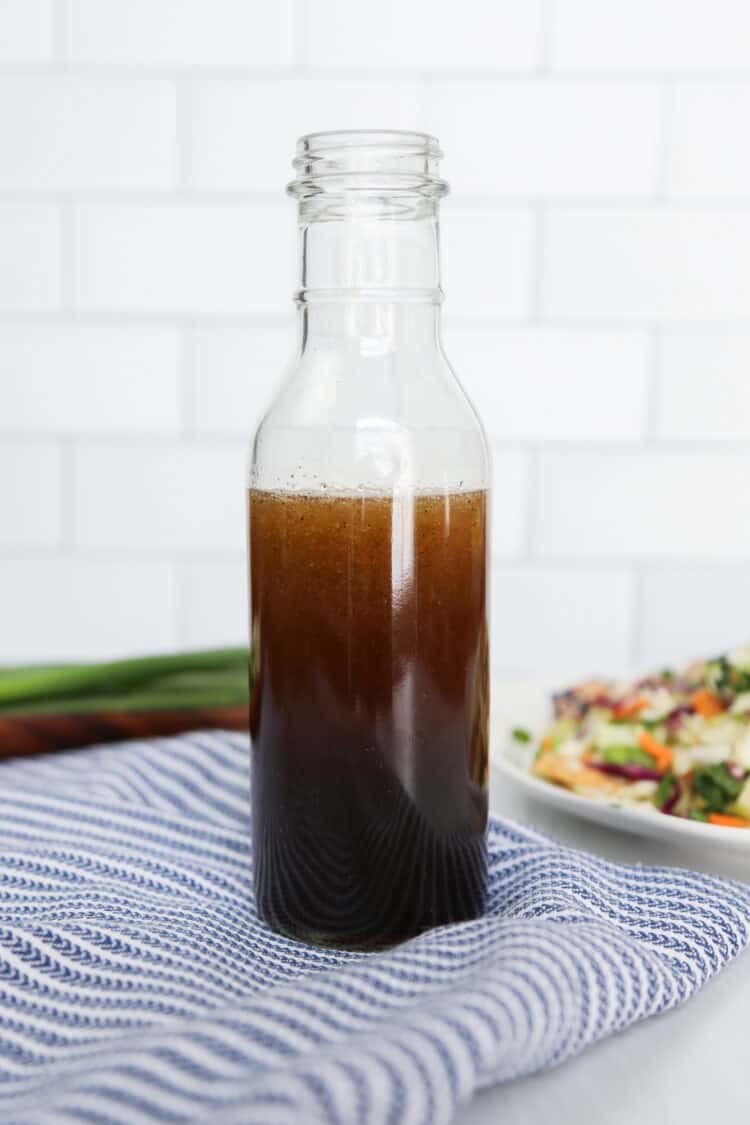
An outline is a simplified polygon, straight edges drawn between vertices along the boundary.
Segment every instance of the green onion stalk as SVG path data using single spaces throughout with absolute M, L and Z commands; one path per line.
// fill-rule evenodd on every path
M 245 648 L 222 649 L 145 657 L 102 663 L 15 667 L 0 667 L 0 713 L 67 713 L 108 710 L 155 710 L 236 706 L 248 702 L 249 653 Z
M 198 729 L 221 728 L 246 732 L 248 725 L 249 680 L 254 674 L 249 652 L 244 647 L 146 657 L 101 663 L 14 667 L 0 668 L 0 758 L 82 747 L 93 744 L 170 735 Z

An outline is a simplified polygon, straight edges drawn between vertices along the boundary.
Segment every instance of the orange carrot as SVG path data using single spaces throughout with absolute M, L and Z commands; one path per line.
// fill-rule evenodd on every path
M 673 759 L 673 752 L 671 748 L 655 739 L 649 731 L 645 730 L 640 733 L 638 740 L 640 747 L 652 756 L 655 760 L 657 769 L 661 772 L 665 773 L 671 767 Z
M 648 701 L 643 697 L 636 698 L 622 701 L 614 708 L 614 718 L 625 718 L 633 716 L 639 713 L 646 706 Z
M 548 734 L 542 738 L 541 743 L 541 749 L 545 751 L 549 750 L 553 748 L 553 744 L 552 739 Z
M 713 812 L 708 815 L 708 819 L 709 823 L 716 825 L 732 827 L 745 828 L 750 826 L 750 820 L 736 815 Z
M 721 699 L 713 693 L 705 688 L 701 688 L 694 693 L 690 698 L 691 704 L 695 711 L 707 718 L 715 716 L 722 713 L 725 709 Z

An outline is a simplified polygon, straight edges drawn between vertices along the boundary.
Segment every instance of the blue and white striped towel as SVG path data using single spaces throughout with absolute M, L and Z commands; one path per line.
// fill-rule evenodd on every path
M 54 1122 L 170 1122 L 315 1123 L 447 1123 L 475 1089 L 560 1063 L 603 1036 L 682 1002 L 746 946 L 750 929 L 750 888 L 679 870 L 622 867 L 561 847 L 542 835 L 496 820 L 490 826 L 490 901 L 486 918 L 431 932 L 384 954 L 340 953 L 313 948 L 276 936 L 257 920 L 251 891 L 248 816 L 248 747 L 241 736 L 209 733 L 4 764 L 0 769 L 0 1119 L 14 1124 Z

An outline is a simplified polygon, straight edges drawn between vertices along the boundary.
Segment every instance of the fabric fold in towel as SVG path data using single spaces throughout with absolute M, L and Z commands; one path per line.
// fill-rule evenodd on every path
M 621 866 L 560 846 L 542 834 L 496 819 L 489 826 L 490 892 L 487 915 L 480 920 L 432 931 L 384 953 L 348 953 L 306 946 L 275 934 L 257 919 L 252 896 L 247 739 L 239 734 L 210 732 L 5 763 L 0 768 L 0 1118 L 20 1125 L 55 1121 L 284 1123 L 443 1123 L 479 1088 L 561 1063 L 611 1032 L 680 1004 L 746 946 L 750 932 L 750 887 L 678 869 Z

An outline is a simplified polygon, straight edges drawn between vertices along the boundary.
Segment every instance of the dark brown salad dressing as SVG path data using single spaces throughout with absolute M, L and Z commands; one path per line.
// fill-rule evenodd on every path
M 487 504 L 485 491 L 386 497 L 362 494 L 317 495 L 250 490 L 251 625 L 254 679 L 251 706 L 255 887 L 259 912 L 274 926 L 302 939 L 369 948 L 395 943 L 432 926 L 472 918 L 482 912 L 485 897 L 488 742 L 488 640 L 486 590 Z

